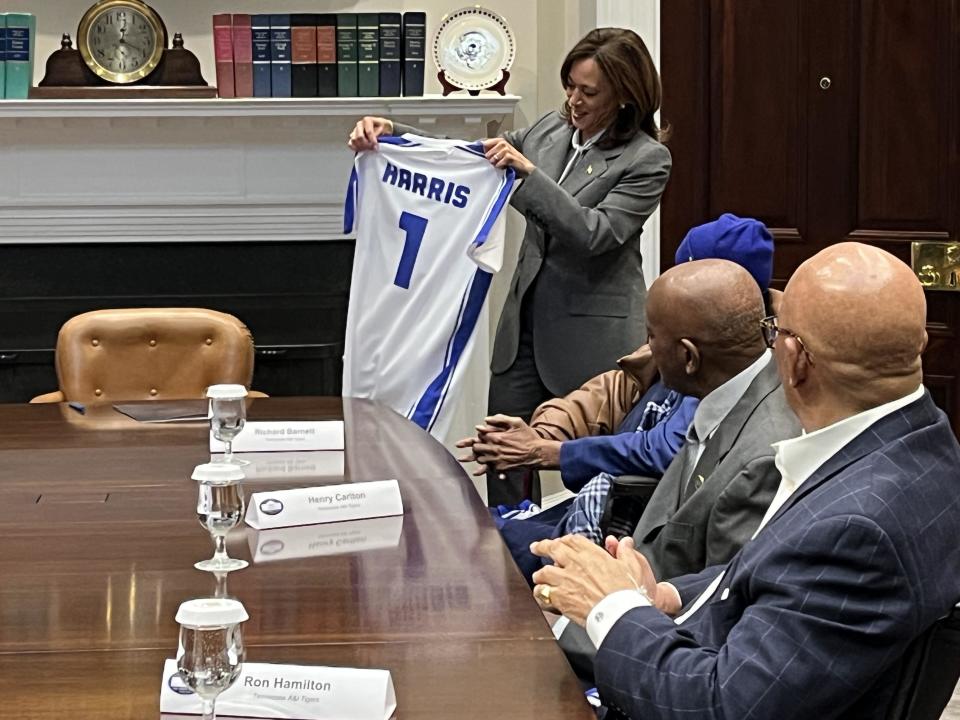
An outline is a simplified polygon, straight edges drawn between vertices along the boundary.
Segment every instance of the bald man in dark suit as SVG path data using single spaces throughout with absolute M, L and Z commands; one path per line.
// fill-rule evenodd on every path
M 542 605 L 559 611 L 585 627 L 598 649 L 594 670 L 601 699 L 612 717 L 657 718 L 885 718 L 905 649 L 960 599 L 960 495 L 956 491 L 960 450 L 949 423 L 923 387 L 920 355 L 926 343 L 924 292 L 910 269 L 885 251 L 855 243 L 843 243 L 826 249 L 803 264 L 788 284 L 779 317 L 764 320 L 788 400 L 808 434 L 776 444 L 777 464 L 784 478 L 756 534 L 728 564 L 659 583 L 631 539 L 608 541 L 606 550 L 574 536 L 537 543 L 533 549 L 556 563 L 537 572 L 535 593 Z

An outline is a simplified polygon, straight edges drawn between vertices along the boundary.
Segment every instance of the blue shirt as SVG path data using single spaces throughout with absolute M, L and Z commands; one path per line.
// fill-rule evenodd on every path
M 681 447 L 698 405 L 699 399 L 668 390 L 661 382 L 656 382 L 645 394 L 620 425 L 616 434 L 605 436 L 581 438 L 563 442 L 560 451 L 561 480 L 568 489 L 577 493 L 591 478 L 602 472 L 615 476 L 624 475 L 642 475 L 660 478 Z

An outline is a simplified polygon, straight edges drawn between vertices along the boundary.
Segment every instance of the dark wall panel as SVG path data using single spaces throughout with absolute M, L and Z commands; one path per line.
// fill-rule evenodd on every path
M 340 393 L 340 366 L 353 253 L 352 240 L 306 243 L 215 243 L 32 245 L 0 245 L 0 402 L 24 402 L 34 395 L 57 388 L 52 358 L 58 330 L 64 321 L 81 312 L 111 307 L 200 306 L 235 314 L 251 329 L 258 350 L 254 386 L 273 395 Z

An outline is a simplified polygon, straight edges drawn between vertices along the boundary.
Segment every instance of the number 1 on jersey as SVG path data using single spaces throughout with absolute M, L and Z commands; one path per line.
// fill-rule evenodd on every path
M 398 287 L 409 289 L 412 274 L 417 257 L 428 222 L 426 218 L 405 211 L 400 215 L 399 228 L 405 231 L 405 240 L 394 282 Z

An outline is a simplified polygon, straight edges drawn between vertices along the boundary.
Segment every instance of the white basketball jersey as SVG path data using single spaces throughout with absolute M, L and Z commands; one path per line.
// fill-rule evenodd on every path
M 498 170 L 484 157 L 482 144 L 408 136 L 380 138 L 379 150 L 358 153 L 351 176 L 345 211 L 345 232 L 356 231 L 356 245 L 347 318 L 343 383 L 343 395 L 374 399 L 396 410 L 442 440 L 462 381 L 463 369 L 474 347 L 474 331 L 485 302 L 492 275 L 502 266 L 504 212 L 516 179 L 512 169 Z

